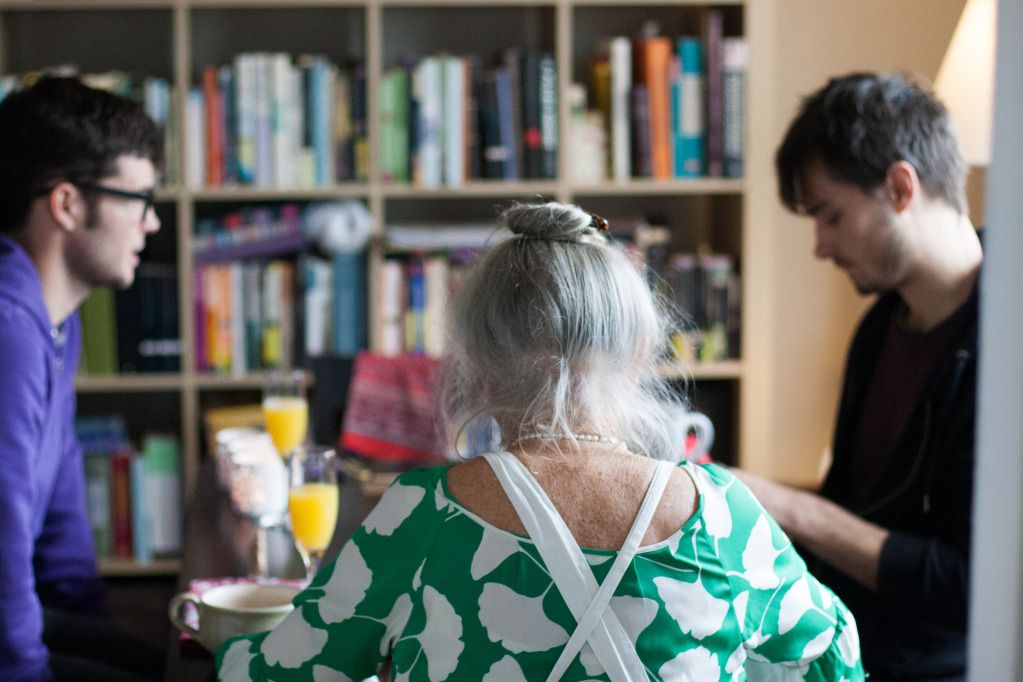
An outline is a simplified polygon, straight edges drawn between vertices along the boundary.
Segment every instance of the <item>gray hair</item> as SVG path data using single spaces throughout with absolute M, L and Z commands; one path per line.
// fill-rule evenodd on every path
M 544 204 L 517 204 L 504 211 L 498 221 L 516 236 L 492 248 L 469 273 L 453 305 L 448 349 L 441 374 L 441 398 L 446 424 L 455 439 L 470 427 L 491 418 L 499 426 L 504 447 L 532 434 L 597 433 L 625 441 L 634 451 L 664 459 L 675 458 L 681 451 L 682 437 L 674 417 L 685 407 L 683 397 L 659 376 L 658 365 L 668 345 L 669 327 L 665 304 L 654 295 L 641 272 L 621 248 L 597 229 L 603 221 L 575 206 L 551 202 Z

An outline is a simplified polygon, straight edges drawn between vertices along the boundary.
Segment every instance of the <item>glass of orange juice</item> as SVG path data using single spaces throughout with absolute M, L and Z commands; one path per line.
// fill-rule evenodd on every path
M 309 411 L 305 388 L 305 373 L 299 370 L 287 372 L 274 372 L 267 377 L 264 387 L 262 405 L 266 429 L 270 435 L 276 448 L 282 457 L 286 457 L 304 443 L 308 429 Z
M 338 516 L 339 494 L 334 449 L 322 446 L 309 446 L 295 451 L 289 461 L 289 511 L 294 541 L 306 567 L 307 582 L 312 580 L 319 567 L 319 563 L 333 536 Z

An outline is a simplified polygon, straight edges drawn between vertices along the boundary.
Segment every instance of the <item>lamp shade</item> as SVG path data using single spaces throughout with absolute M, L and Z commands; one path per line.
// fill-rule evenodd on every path
M 967 163 L 974 165 L 986 165 L 990 162 L 996 27 L 996 0 L 968 0 L 965 6 L 941 65 L 935 84 L 936 93 L 950 112 Z

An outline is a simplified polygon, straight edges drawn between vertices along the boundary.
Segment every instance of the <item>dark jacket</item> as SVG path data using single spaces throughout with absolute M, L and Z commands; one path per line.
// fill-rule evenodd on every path
M 858 329 L 849 352 L 833 447 L 834 461 L 821 494 L 858 515 L 891 531 L 880 558 L 878 591 L 874 593 L 822 563 L 815 573 L 847 603 L 857 619 L 861 638 L 864 665 L 872 680 L 897 679 L 963 680 L 965 673 L 970 531 L 974 444 L 978 293 L 976 289 L 967 304 L 968 321 L 927 385 L 907 424 L 887 471 L 870 495 L 870 502 L 853 508 L 848 483 L 855 430 L 886 330 L 901 301 L 894 292 L 881 297 L 865 316 Z
M 73 381 L 80 348 L 80 329 L 77 314 L 70 315 L 59 328 L 52 331 L 38 274 L 26 252 L 16 243 L 0 235 L 0 461 L 0 680 L 40 680 L 49 678 L 48 653 L 42 641 L 43 606 L 63 611 L 95 613 L 102 609 L 102 585 L 97 577 L 91 531 L 86 516 L 82 451 L 73 431 L 75 400 Z

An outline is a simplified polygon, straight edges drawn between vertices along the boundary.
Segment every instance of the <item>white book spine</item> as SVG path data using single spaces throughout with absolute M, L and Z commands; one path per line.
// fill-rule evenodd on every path
M 436 256 L 428 259 L 424 266 L 425 293 L 424 330 L 426 354 L 436 357 L 441 356 L 445 350 L 445 333 L 449 294 L 449 265 L 447 259 L 442 256 Z
M 404 339 L 405 335 L 404 322 L 404 268 L 402 262 L 394 260 L 386 260 L 381 264 L 380 299 L 379 313 L 381 322 L 380 353 L 384 355 L 400 355 L 404 350 Z
M 465 61 L 462 57 L 448 57 L 444 59 L 443 87 L 444 91 L 443 112 L 444 130 L 443 134 L 444 154 L 444 182 L 451 187 L 458 187 L 463 184 L 465 177 L 464 152 L 465 142 L 464 136 L 465 128 Z
M 631 178 L 630 103 L 632 84 L 632 48 L 628 38 L 619 36 L 610 40 L 609 56 L 611 68 L 611 116 L 610 127 L 611 133 L 612 179 L 619 181 L 627 181 Z
M 189 91 L 186 105 L 187 147 L 187 184 L 193 188 L 202 188 L 205 182 L 205 150 L 204 99 L 202 91 L 196 87 Z

